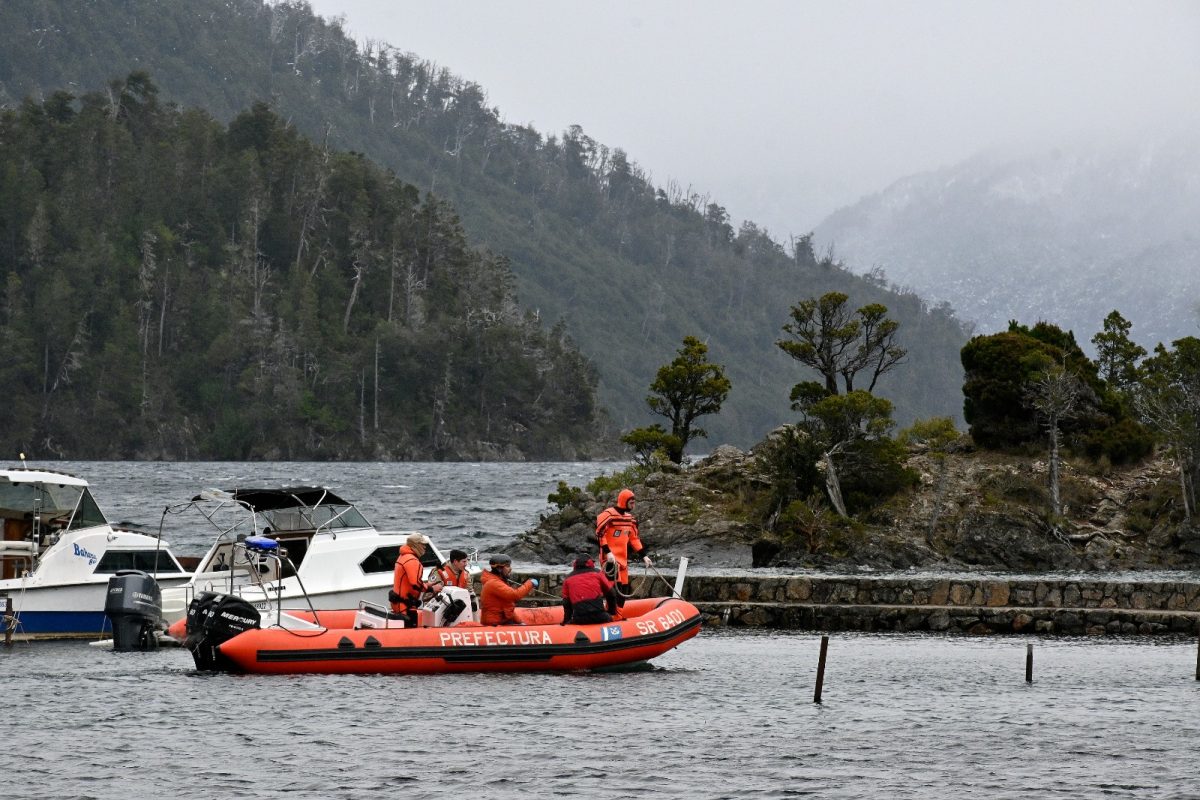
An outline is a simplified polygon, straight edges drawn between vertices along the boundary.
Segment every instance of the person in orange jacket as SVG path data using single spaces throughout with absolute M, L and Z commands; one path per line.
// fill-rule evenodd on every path
M 427 591 L 438 591 L 442 588 L 440 577 L 435 576 L 428 584 L 423 579 L 423 566 L 421 560 L 429 545 L 429 540 L 424 534 L 412 533 L 406 540 L 406 544 L 401 547 L 394 571 L 393 589 L 388 593 L 392 612 L 406 616 L 406 624 L 410 627 L 417 626 L 417 611 L 420 605 L 422 594 Z
M 600 546 L 600 559 L 609 575 L 615 582 L 620 593 L 627 597 L 631 592 L 628 571 L 628 561 L 630 553 L 641 558 L 648 568 L 652 562 L 640 540 L 637 520 L 632 516 L 632 508 L 635 498 L 632 490 L 625 488 L 619 492 L 616 506 L 607 508 L 598 515 L 596 522 L 596 537 Z M 615 575 L 612 574 L 610 564 L 615 566 Z
M 526 596 L 539 585 L 539 580 L 530 578 L 518 587 L 511 586 L 508 580 L 511 570 L 511 559 L 506 555 L 493 555 L 489 562 L 490 570 L 482 573 L 481 578 L 482 586 L 480 600 L 480 624 L 487 625 L 520 624 L 515 617 L 516 602 Z
M 439 568 L 438 572 L 446 586 L 470 589 L 471 575 L 467 568 L 468 556 L 464 551 L 454 549 L 450 551 L 448 561 Z

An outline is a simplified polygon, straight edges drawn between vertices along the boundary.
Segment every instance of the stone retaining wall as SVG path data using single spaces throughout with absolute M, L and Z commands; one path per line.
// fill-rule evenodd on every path
M 704 576 L 687 578 L 685 596 L 692 601 L 796 603 L 827 605 L 871 605 L 1015 608 L 1084 609 L 1116 609 L 1200 612 L 1200 583 L 1130 582 L 1067 580 L 996 580 L 815 577 L 771 577 L 757 578 Z
M 1200 583 L 1131 581 L 960 579 L 797 576 L 694 576 L 687 578 L 683 596 L 702 610 L 709 624 L 813 630 L 912 631 L 960 632 L 973 634 L 1016 633 L 1139 635 L 1200 633 Z M 564 575 L 542 575 L 541 593 L 558 596 Z M 661 580 L 642 588 L 662 595 L 669 591 Z

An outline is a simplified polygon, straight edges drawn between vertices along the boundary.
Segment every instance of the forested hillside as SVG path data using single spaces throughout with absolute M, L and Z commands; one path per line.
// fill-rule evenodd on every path
M 578 458 L 593 450 L 599 434 L 593 370 L 559 328 L 547 334 L 533 317 L 518 311 L 505 258 L 469 249 L 453 212 L 356 154 L 336 152 L 308 141 L 261 103 L 233 119 L 227 128 L 201 111 L 165 107 L 147 76 L 135 73 L 106 92 L 73 97 L 64 91 L 0 114 L 0 255 L 5 283 L 0 318 L 0 381 L 5 397 L 0 423 L 0 449 L 12 457 L 21 449 L 42 458 L 222 458 L 249 459 Z
M 657 187 L 628 154 L 590 139 L 579 127 L 550 137 L 528 127 L 506 124 L 480 87 L 382 42 L 353 43 L 339 26 L 314 16 L 305 3 L 266 4 L 258 0 L 196 0 L 168 4 L 148 0 L 32 1 L 0 5 L 0 102 L 9 104 L 62 87 L 96 88 L 134 68 L 149 70 L 166 99 L 204 108 L 223 121 L 264 99 L 285 119 L 316 140 L 365 153 L 423 190 L 453 202 L 470 240 L 509 258 L 522 302 L 548 326 L 560 318 L 598 368 L 601 397 L 623 429 L 648 420 L 644 399 L 657 367 L 669 360 L 685 334 L 707 341 L 712 361 L 726 365 L 734 387 L 721 413 L 706 422 L 711 443 L 749 444 L 780 423 L 794 418 L 787 394 L 806 374 L 774 345 L 794 303 L 835 289 L 849 294 L 853 305 L 881 302 L 901 325 L 900 344 L 909 350 L 908 363 L 881 383 L 878 392 L 896 401 L 898 420 L 961 413 L 961 372 L 957 353 L 967 336 L 947 307 L 929 308 L 915 295 L 895 293 L 879 282 L 856 277 L 835 263 L 815 257 L 807 239 L 786 248 L 750 222 L 734 230 L 725 209 L 712 199 L 675 185 Z

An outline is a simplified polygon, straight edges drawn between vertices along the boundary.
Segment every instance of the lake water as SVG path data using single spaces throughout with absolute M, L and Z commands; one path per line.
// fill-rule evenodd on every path
M 476 798 L 785 798 L 807 796 L 843 798 L 1195 798 L 1200 686 L 1194 679 L 1196 648 L 1194 641 L 990 638 L 847 634 L 832 636 L 822 705 L 811 703 L 819 644 L 810 633 L 706 631 L 645 669 L 614 674 L 398 676 L 241 676 L 196 674 L 183 650 L 117 654 L 76 642 L 18 644 L 0 654 L 6 725 L 0 755 L 0 796 L 7 798 L 275 798 L 471 797 Z M 1035 641 L 1035 681 L 1023 680 L 1027 641 Z
M 540 514 L 552 510 L 546 498 L 561 480 L 583 487 L 595 477 L 626 465 L 600 462 L 558 463 L 402 463 L 96 462 L 31 462 L 30 466 L 64 471 L 88 479 L 97 502 L 112 522 L 134 522 L 157 531 L 162 521 L 163 535 L 178 555 L 203 555 L 218 532 L 195 511 L 163 517 L 165 507 L 185 503 L 205 489 L 324 485 L 356 505 L 376 528 L 387 530 L 419 530 L 428 534 L 445 553 L 451 548 L 488 552 L 534 526 Z
M 348 798 L 626 798 L 864 798 L 1197 797 L 1200 787 L 1194 752 L 1200 737 L 1200 686 L 1194 639 L 1077 639 L 841 634 L 832 637 L 822 705 L 811 703 L 820 637 L 813 634 L 709 629 L 645 669 L 610 674 L 401 676 L 238 676 L 197 674 L 184 650 L 115 654 L 80 642 L 20 643 L 0 651 L 0 690 L 6 722 L 0 747 L 0 798 Z M 116 462 L 47 464 L 88 478 L 109 517 L 157 527 L 162 508 L 210 487 L 315 483 L 328 485 L 359 505 L 378 527 L 424 529 L 444 547 L 495 547 L 533 524 L 559 479 L 580 486 L 613 464 L 151 464 Z M 210 543 L 207 529 L 167 529 L 177 552 L 196 555 Z M 1025 646 L 1035 642 L 1035 681 L 1024 681 Z

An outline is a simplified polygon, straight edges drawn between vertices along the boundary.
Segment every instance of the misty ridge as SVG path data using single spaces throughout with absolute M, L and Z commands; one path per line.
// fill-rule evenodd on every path
M 1029 324 L 1044 320 L 1074 331 L 1079 342 L 1086 343 L 1109 311 L 1117 308 L 1133 324 L 1132 337 L 1147 348 L 1200 332 L 1200 131 L 1156 135 L 1137 142 L 1069 142 L 1056 147 L 997 147 L 950 167 L 909 176 L 829 216 L 814 231 L 817 249 L 834 252 L 855 270 L 881 270 L 888 280 L 912 289 L 931 302 L 948 302 L 982 334 L 1006 329 L 1009 319 Z

